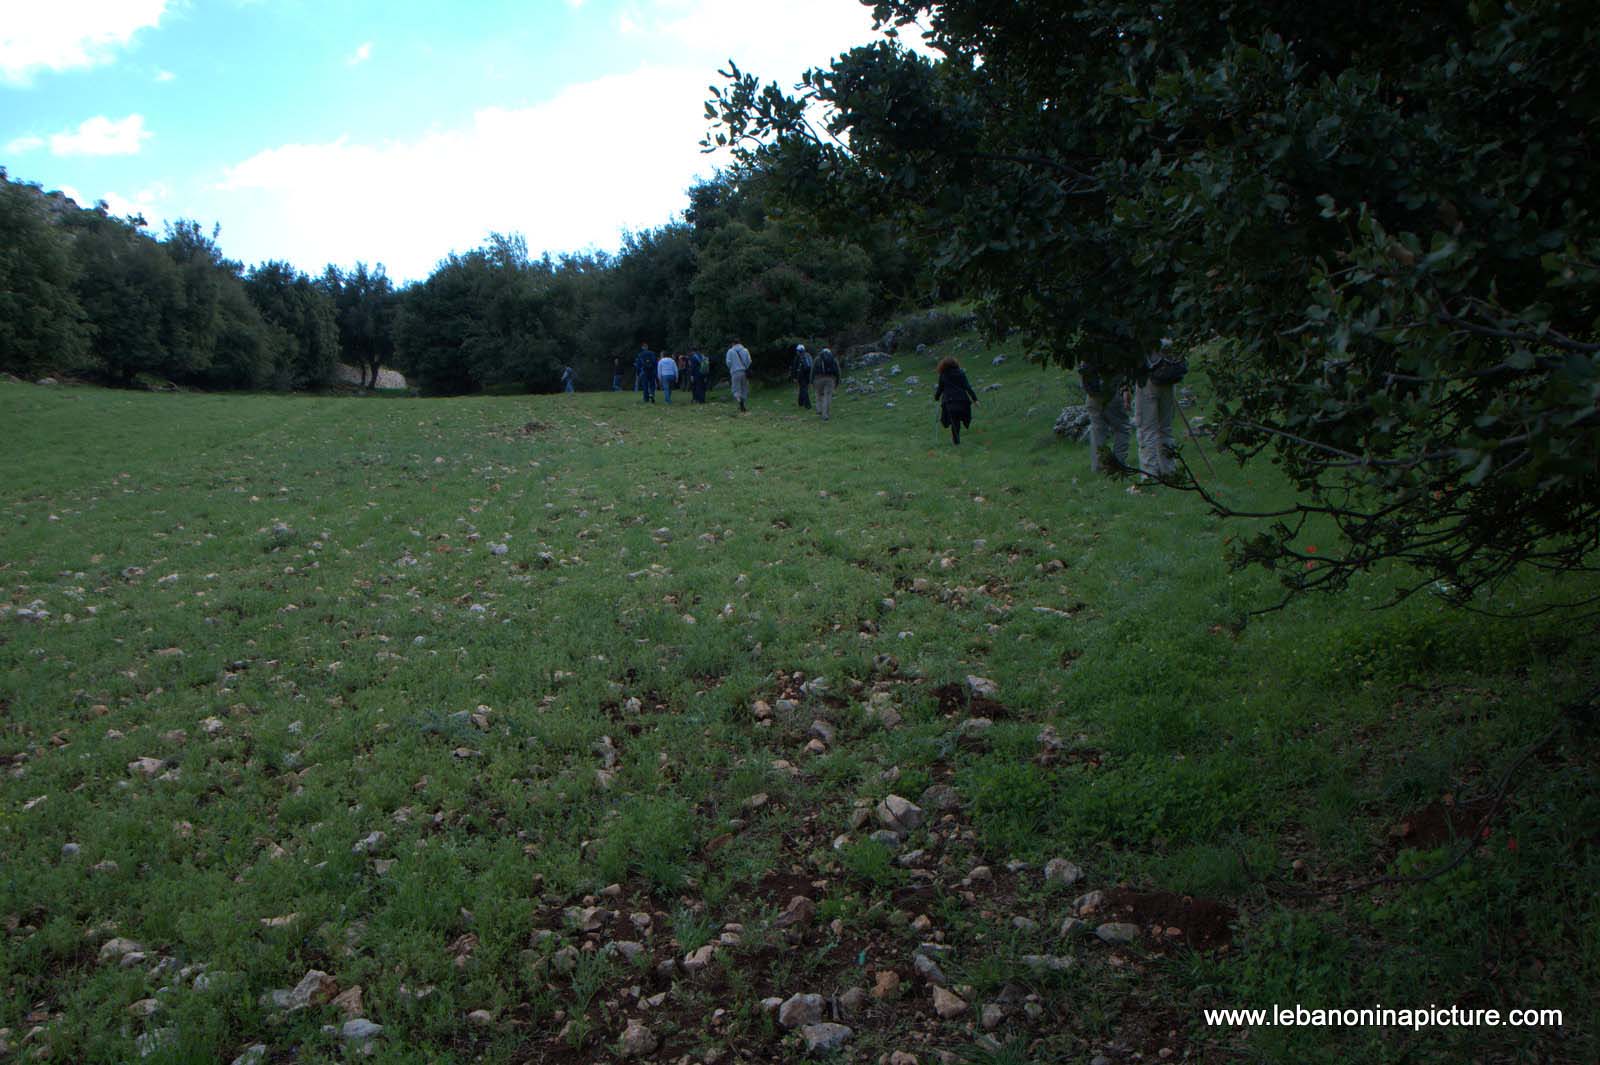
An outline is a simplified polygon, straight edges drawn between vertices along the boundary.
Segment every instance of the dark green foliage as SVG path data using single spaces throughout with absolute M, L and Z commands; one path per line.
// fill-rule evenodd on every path
M 292 389 L 326 384 L 332 378 L 338 359 L 340 347 L 333 299 L 308 277 L 285 262 L 267 262 L 256 267 L 246 278 L 245 289 L 264 322 L 282 331 L 285 342 L 284 352 L 274 368 L 274 387 Z
M 29 376 L 53 369 L 71 370 L 83 366 L 89 354 L 89 337 L 82 309 L 72 288 L 78 271 L 68 244 L 59 230 L 48 222 L 41 206 L 45 195 L 35 186 L 11 183 L 0 168 L 0 371 Z
M 1164 333 L 1191 347 L 1220 336 L 1204 363 L 1223 400 L 1221 444 L 1242 459 L 1269 450 L 1302 492 L 1267 532 L 1238 546 L 1237 561 L 1275 568 L 1290 591 L 1344 587 L 1351 575 L 1388 558 L 1413 564 L 1421 586 L 1463 602 L 1526 562 L 1560 570 L 1584 569 L 1600 535 L 1597 291 L 1600 287 L 1600 176 L 1587 145 L 1600 109 L 1591 71 L 1600 33 L 1587 4 L 1308 7 L 1265 0 L 1218 9 L 1204 5 L 896 0 L 871 4 L 881 24 L 925 25 L 937 62 L 887 43 L 856 49 L 808 75 L 797 97 L 734 69 L 707 109 L 748 165 L 765 169 L 784 202 L 834 214 L 895 215 L 938 242 L 937 269 L 978 298 L 994 332 L 1017 328 L 1035 351 L 1056 363 L 1135 367 Z M 1309 522 L 1331 525 L 1343 550 L 1306 551 Z M 823 132 L 809 121 L 815 104 L 828 116 Z
M 351 271 L 343 272 L 330 264 L 318 284 L 334 303 L 341 361 L 362 370 L 367 387 L 374 387 L 380 367 L 393 359 L 395 349 L 394 330 L 399 308 L 399 297 L 381 264 L 369 272 L 365 263 L 359 261 Z

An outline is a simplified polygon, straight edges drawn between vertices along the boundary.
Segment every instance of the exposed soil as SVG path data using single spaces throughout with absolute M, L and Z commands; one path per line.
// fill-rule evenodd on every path
M 1166 892 L 1138 892 L 1127 889 L 1115 889 L 1106 893 L 1104 911 L 1139 926 L 1154 943 L 1182 943 L 1196 950 L 1210 950 L 1231 942 L 1231 925 L 1237 915 L 1232 908 L 1216 900 L 1202 897 L 1184 896 Z
M 1393 830 L 1392 837 L 1397 851 L 1410 848 L 1428 850 L 1457 841 L 1466 840 L 1486 828 L 1485 822 L 1491 803 L 1486 799 L 1466 804 L 1450 804 L 1440 801 L 1430 803 L 1410 815 Z

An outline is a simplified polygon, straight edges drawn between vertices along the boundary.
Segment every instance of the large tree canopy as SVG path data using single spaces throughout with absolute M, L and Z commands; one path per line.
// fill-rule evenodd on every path
M 1243 460 L 1269 449 L 1302 491 L 1301 501 L 1239 555 L 1278 568 L 1291 590 L 1343 587 L 1352 573 L 1393 557 L 1417 566 L 1419 580 L 1463 602 L 1526 562 L 1565 570 L 1588 568 L 1600 531 L 1600 373 L 1595 300 L 1600 276 L 1600 174 L 1592 149 L 1600 115 L 1599 30 L 1591 5 L 1572 2 L 1308 5 L 1278 0 L 1201 5 L 1090 0 L 867 2 L 883 25 L 920 30 L 938 58 L 930 61 L 891 42 L 847 52 L 789 94 L 733 67 L 708 108 L 717 123 L 710 141 L 735 144 L 747 164 L 767 169 L 791 200 L 878 213 L 895 203 L 905 223 L 938 240 L 938 267 L 981 299 L 993 327 L 1017 327 L 1041 354 L 1061 364 L 1134 365 L 1162 334 L 1193 345 L 1220 337 L 1208 368 L 1221 400 L 1222 445 Z M 1314 519 L 1336 523 L 1344 549 L 1308 556 L 1302 531 Z

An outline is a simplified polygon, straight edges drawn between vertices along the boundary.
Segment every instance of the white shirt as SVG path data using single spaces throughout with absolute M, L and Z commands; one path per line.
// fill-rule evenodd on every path
M 676 378 L 678 371 L 676 361 L 669 356 L 664 355 L 659 360 L 657 366 L 657 373 L 658 379 L 662 378 L 671 377 Z
M 751 356 L 747 349 L 741 344 L 736 343 L 726 352 L 726 363 L 731 373 L 744 373 L 748 371 L 751 365 Z

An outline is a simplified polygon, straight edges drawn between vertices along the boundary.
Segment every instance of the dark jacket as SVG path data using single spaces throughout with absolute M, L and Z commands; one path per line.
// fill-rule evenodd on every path
M 946 408 L 969 408 L 977 399 L 976 393 L 971 386 L 964 371 L 958 367 L 953 367 L 942 372 L 939 376 L 933 398 Z
M 635 357 L 635 367 L 637 379 L 644 381 L 655 382 L 657 375 L 658 356 L 653 352 L 646 349 L 642 349 Z

